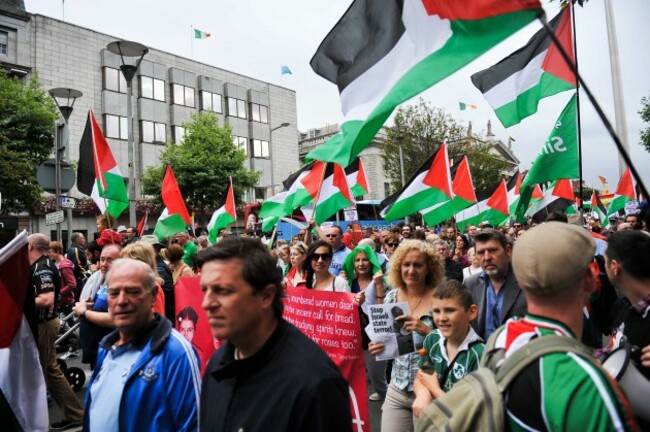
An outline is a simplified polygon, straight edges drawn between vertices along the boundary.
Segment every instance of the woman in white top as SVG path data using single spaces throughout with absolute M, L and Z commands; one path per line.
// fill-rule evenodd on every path
M 332 275 L 329 271 L 329 267 L 333 254 L 332 249 L 330 244 L 322 240 L 318 240 L 310 245 L 307 252 L 307 256 L 303 264 L 303 268 L 307 271 L 306 284 L 306 288 L 311 289 L 327 291 L 346 292 L 350 292 L 350 288 L 348 282 L 344 279 L 340 277 Z
M 479 263 L 478 258 L 475 251 L 475 247 L 471 247 L 467 253 L 467 257 L 470 263 L 470 266 L 463 269 L 463 281 L 472 275 L 482 271 L 483 270 Z

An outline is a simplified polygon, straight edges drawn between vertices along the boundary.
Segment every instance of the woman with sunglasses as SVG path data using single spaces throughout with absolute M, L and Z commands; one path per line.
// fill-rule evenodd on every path
M 303 263 L 303 269 L 307 274 L 305 286 L 309 289 L 328 291 L 346 292 L 350 292 L 350 287 L 345 279 L 334 275 L 329 272 L 329 268 L 333 255 L 332 248 L 330 244 L 322 240 L 318 240 L 309 246 L 306 259 Z
M 299 241 L 290 247 L 290 252 L 289 259 L 291 264 L 291 268 L 285 278 L 285 283 L 287 287 L 298 288 L 304 288 L 306 283 L 306 277 L 307 273 L 303 268 L 303 264 L 305 261 L 307 254 L 307 247 L 303 242 Z
M 404 240 L 392 257 L 392 264 L 388 277 L 389 286 L 398 288 L 387 293 L 384 303 L 407 302 L 411 313 L 396 318 L 405 330 L 412 331 L 416 348 L 421 347 L 424 339 L 432 330 L 434 325 L 432 315 L 433 299 L 432 295 L 434 288 L 444 280 L 444 268 L 443 261 L 430 242 L 417 240 Z M 382 420 L 381 431 L 410 431 L 414 430 L 412 407 L 414 401 L 413 384 L 418 368 L 419 353 L 415 352 L 394 358 L 391 374 L 391 379 L 382 409 Z M 368 344 L 370 353 L 376 356 L 384 350 L 383 342 L 372 343 Z

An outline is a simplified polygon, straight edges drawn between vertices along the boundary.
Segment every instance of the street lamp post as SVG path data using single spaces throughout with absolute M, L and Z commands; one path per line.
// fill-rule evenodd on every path
M 53 98 L 64 120 L 64 126 L 67 128 L 68 121 L 71 115 L 76 99 L 84 95 L 80 91 L 68 88 L 55 88 L 48 91 Z M 55 181 L 56 209 L 58 212 L 61 208 L 61 170 L 62 154 L 65 150 L 67 146 L 62 144 L 63 136 L 61 128 L 57 125 L 56 132 L 55 169 Z M 72 209 L 68 207 L 67 214 L 68 247 L 69 246 L 72 230 Z M 56 223 L 57 236 L 57 240 L 63 244 L 61 229 L 61 223 Z
M 272 133 L 277 130 L 285 127 L 289 127 L 291 123 L 285 122 L 284 122 L 277 126 L 270 129 L 269 155 L 271 162 L 271 195 L 272 197 L 275 193 L 274 186 L 275 188 L 274 176 L 273 172 L 274 172 L 272 164 L 273 164 L 272 149 L 273 140 L 272 137 Z
M 136 182 L 135 155 L 133 139 L 132 87 L 132 81 L 136 74 L 140 64 L 143 58 L 149 51 L 146 46 L 136 42 L 119 40 L 112 42 L 107 45 L 107 49 L 112 53 L 119 55 L 122 63 L 120 69 L 127 83 L 127 111 L 128 133 L 128 157 L 129 179 L 129 224 L 131 227 L 136 226 Z M 135 65 L 125 63 L 124 57 L 139 57 Z

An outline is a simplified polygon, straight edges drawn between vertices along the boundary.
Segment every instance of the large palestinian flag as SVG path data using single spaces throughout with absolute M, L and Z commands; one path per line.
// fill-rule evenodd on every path
M 523 119 L 537 112 L 539 101 L 545 97 L 576 88 L 576 78 L 547 33 L 546 29 L 542 28 L 530 39 L 526 45 L 490 68 L 475 74 L 471 77 L 473 83 L 483 94 L 499 119 L 505 127 L 516 125 Z M 549 24 L 571 58 L 575 63 L 571 25 L 571 7 L 567 6 Z
M 0 251 L 0 335 L 0 429 L 8 431 L 48 431 L 48 409 L 46 397 L 46 387 L 40 363 L 36 339 L 37 331 L 34 308 L 34 292 L 30 285 L 30 267 L 28 257 L 28 235 L 24 230 Z M 31 317 L 34 322 L 27 321 Z
M 215 244 L 220 230 L 227 227 L 227 226 L 236 221 L 236 215 L 235 208 L 236 208 L 234 192 L 232 182 L 232 178 L 230 178 L 230 183 L 221 205 L 213 214 L 208 224 L 207 228 L 209 233 L 208 236 L 208 240 L 210 244 Z
M 575 205 L 576 199 L 571 180 L 567 179 L 561 179 L 552 182 L 544 192 L 543 197 L 528 208 L 525 214 L 533 219 L 537 223 L 543 222 L 548 214 L 555 211 L 560 211 L 570 213 L 569 209 Z
M 425 161 L 404 186 L 401 190 L 382 201 L 382 208 L 381 215 L 385 220 L 390 221 L 404 217 L 439 203 L 451 200 L 453 196 L 447 148 L 447 144 L 442 144 L 438 150 Z
M 476 203 L 477 199 L 473 184 L 468 161 L 466 155 L 461 161 L 453 166 L 450 171 L 453 179 L 452 184 L 453 197 L 451 200 L 420 210 L 424 221 L 429 226 L 434 226 L 452 217 L 459 212 Z
M 77 186 L 79 191 L 91 197 L 100 210 L 102 214 L 106 214 L 116 220 L 129 205 L 127 190 L 124 179 L 107 142 L 95 118 L 94 113 L 90 109 L 86 126 L 80 142 L 77 178 Z
M 306 158 L 334 162 L 346 167 L 368 145 L 396 107 L 452 74 L 533 20 L 542 10 L 538 0 L 355 0 L 340 20 L 325 38 L 311 61 L 311 66 L 316 73 L 338 86 L 344 118 L 340 133 L 309 153 Z
M 172 169 L 171 165 L 167 165 L 166 171 L 164 176 L 161 195 L 165 207 L 155 227 L 153 234 L 161 241 L 166 238 L 185 230 L 187 226 L 191 224 L 191 219 Z

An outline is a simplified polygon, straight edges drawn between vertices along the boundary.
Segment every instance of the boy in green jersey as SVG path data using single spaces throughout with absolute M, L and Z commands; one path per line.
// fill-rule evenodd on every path
M 433 316 L 436 327 L 426 338 L 421 353 L 419 364 L 420 369 L 417 374 L 413 388 L 416 398 L 413 404 L 413 415 L 418 418 L 422 412 L 432 401 L 450 390 L 452 386 L 466 375 L 478 368 L 484 347 L 483 341 L 468 323 L 477 317 L 478 309 L 468 288 L 456 280 L 449 280 L 436 287 L 433 292 Z

